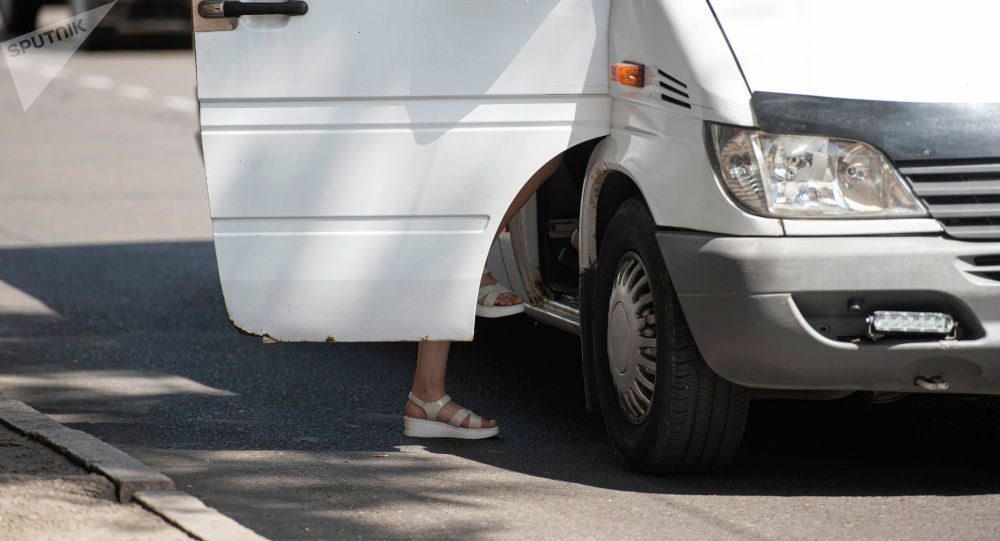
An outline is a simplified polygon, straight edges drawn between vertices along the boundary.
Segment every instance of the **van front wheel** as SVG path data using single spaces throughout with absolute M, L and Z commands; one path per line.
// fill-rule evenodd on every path
M 734 457 L 741 439 L 749 404 L 749 391 L 716 375 L 703 360 L 689 330 L 655 239 L 655 225 L 647 208 L 636 198 L 622 204 L 611 219 L 599 251 L 593 301 L 594 374 L 603 417 L 616 451 L 633 470 L 650 473 L 676 473 L 708 470 L 724 466 Z

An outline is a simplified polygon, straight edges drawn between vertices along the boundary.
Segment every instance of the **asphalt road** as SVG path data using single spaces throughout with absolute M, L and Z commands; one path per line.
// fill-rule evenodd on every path
M 501 423 L 501 438 L 479 442 L 417 441 L 402 436 L 401 415 L 417 352 L 414 344 L 266 344 L 236 332 L 228 323 L 216 271 L 204 179 L 196 146 L 193 59 L 190 50 L 80 52 L 27 112 L 22 111 L 6 69 L 0 71 L 0 390 L 73 427 L 101 437 L 172 477 L 177 485 L 263 535 L 276 539 L 478 539 L 482 538 L 683 539 L 915 539 L 1000 537 L 1000 475 L 995 457 L 1000 449 L 1000 400 L 971 397 L 912 397 L 892 405 L 869 405 L 858 396 L 835 402 L 755 401 L 744 445 L 733 468 L 708 475 L 649 477 L 627 472 L 613 455 L 599 416 L 584 411 L 576 338 L 520 318 L 478 322 L 476 340 L 453 348 L 448 390 L 465 405 Z

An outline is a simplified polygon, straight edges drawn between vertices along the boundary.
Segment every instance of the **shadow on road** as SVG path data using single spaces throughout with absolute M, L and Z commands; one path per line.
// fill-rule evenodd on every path
M 837 401 L 755 400 L 740 452 L 732 466 L 717 473 L 660 477 L 639 475 L 624 471 L 612 453 L 598 414 L 583 414 L 582 381 L 576 374 L 578 351 L 555 330 L 545 328 L 529 329 L 530 323 L 512 320 L 480 327 L 473 348 L 490 353 L 510 348 L 510 336 L 529 337 L 519 349 L 525 357 L 505 360 L 494 354 L 496 361 L 515 364 L 507 378 L 518 378 L 508 383 L 518 388 L 534 388 L 516 408 L 531 408 L 527 415 L 517 415 L 518 423 L 542 426 L 536 446 L 526 447 L 514 453 L 492 453 L 489 449 L 442 441 L 427 446 L 436 452 L 450 453 L 524 473 L 617 490 L 683 494 L 811 496 L 954 495 L 996 493 L 1000 487 L 1000 476 L 993 465 L 1000 446 L 1000 399 L 988 397 L 912 395 L 897 403 L 878 405 L 868 403 L 861 394 Z M 578 455 L 559 451 L 578 448 Z
M 0 303 L 0 389 L 79 429 L 95 434 L 146 459 L 163 456 L 181 486 L 208 479 L 258 506 L 233 512 L 217 501 L 209 501 L 250 526 L 269 513 L 301 513 L 302 518 L 341 527 L 352 519 L 325 512 L 329 506 L 383 505 L 388 501 L 435 502 L 486 494 L 497 488 L 480 482 L 467 485 L 468 494 L 442 493 L 435 483 L 445 455 L 538 478 L 631 492 L 667 494 L 867 496 L 992 494 L 1000 491 L 1000 474 L 993 463 L 1000 446 L 1000 401 L 990 398 L 921 396 L 881 407 L 850 398 L 835 402 L 755 401 L 743 448 L 734 466 L 720 473 L 656 478 L 627 472 L 613 455 L 599 415 L 584 411 L 577 338 L 520 318 L 478 322 L 476 342 L 455 345 L 449 377 L 450 393 L 466 406 L 500 420 L 502 438 L 481 442 L 417 441 L 402 437 L 400 417 L 413 371 L 414 344 L 266 344 L 236 332 L 227 322 L 211 243 L 156 243 L 146 244 L 0 250 L 0 280 L 51 310 L 21 313 Z M 240 475 L 209 469 L 204 461 L 229 461 Z M 381 531 L 362 521 L 355 526 L 385 537 L 406 536 L 407 532 Z M 309 486 L 315 498 L 305 498 L 296 491 Z M 373 455 L 392 454 L 391 464 Z

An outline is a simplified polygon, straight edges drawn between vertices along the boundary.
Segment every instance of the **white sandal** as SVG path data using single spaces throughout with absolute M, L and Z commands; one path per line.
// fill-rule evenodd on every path
M 433 402 L 424 402 L 411 392 L 408 399 L 423 409 L 427 417 L 426 419 L 420 419 L 404 416 L 404 435 L 416 438 L 428 438 L 443 437 L 463 439 L 480 439 L 492 437 L 498 434 L 498 427 L 482 428 L 482 418 L 465 408 L 460 409 L 453 414 L 447 423 L 436 420 L 440 410 L 452 399 L 447 395 Z M 461 424 L 467 418 L 469 418 L 468 428 L 462 428 Z
M 480 287 L 477 298 L 476 315 L 481 317 L 492 318 L 504 317 L 519 314 L 524 312 L 524 303 L 505 306 L 499 306 L 494 304 L 497 299 L 504 293 L 514 293 L 499 283 L 494 284 Z M 477 303 L 479 299 L 483 299 L 482 304 Z

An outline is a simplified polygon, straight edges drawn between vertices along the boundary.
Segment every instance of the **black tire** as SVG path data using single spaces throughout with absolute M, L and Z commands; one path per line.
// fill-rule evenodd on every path
M 2 17 L 5 33 L 16 35 L 27 33 L 33 31 L 35 27 L 37 15 L 41 4 L 39 0 L 0 0 L 0 17 Z
M 609 223 L 599 251 L 593 300 L 594 375 L 603 416 L 615 450 L 631 469 L 646 473 L 676 473 L 702 471 L 723 467 L 731 461 L 739 447 L 749 407 L 749 390 L 727 381 L 715 374 L 702 359 L 681 309 L 655 238 L 655 224 L 646 206 L 639 199 L 629 199 L 620 206 Z M 608 347 L 611 298 L 615 299 L 613 339 L 617 347 L 613 367 Z M 632 359 L 639 376 L 622 376 L 623 359 Z M 635 377 L 635 390 L 652 395 L 638 397 L 626 383 L 629 377 Z M 655 343 L 655 354 L 650 348 L 637 345 Z M 651 374 L 649 365 L 654 362 L 656 374 Z M 644 285 L 640 275 L 644 272 L 648 278 Z M 633 327 L 621 327 L 629 321 L 634 321 Z M 631 272 L 640 273 L 634 280 Z

